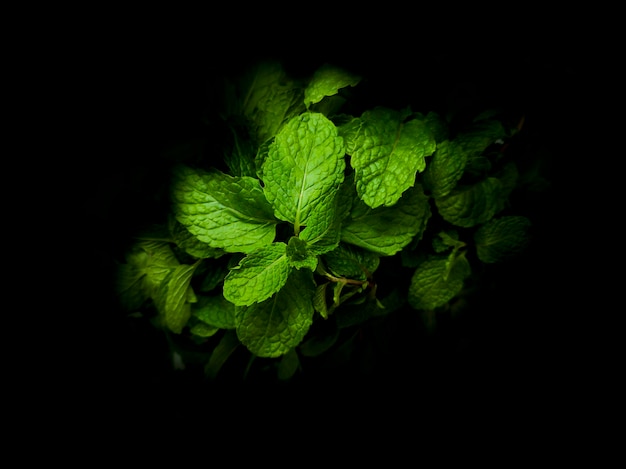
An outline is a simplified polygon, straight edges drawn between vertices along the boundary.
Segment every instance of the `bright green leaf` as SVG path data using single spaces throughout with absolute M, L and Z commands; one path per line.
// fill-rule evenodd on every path
M 353 208 L 351 217 L 347 219 L 342 227 L 341 240 L 361 247 L 384 256 L 391 256 L 410 243 L 415 236 L 422 234 L 431 215 L 428 199 L 424 194 L 421 185 L 417 184 L 416 186 L 408 190 L 395 206 L 389 207 L 381 207 L 374 209 L 369 208 L 362 202 L 357 202 Z
M 464 281 L 471 273 L 469 263 L 464 255 L 457 255 L 451 261 L 449 257 L 441 258 L 436 258 L 423 261 L 417 268 L 411 279 L 408 295 L 409 304 L 414 308 L 420 310 L 431 310 L 444 305 L 458 294 L 463 287 Z
M 230 270 L 224 281 L 223 295 L 227 300 L 238 306 L 246 306 L 266 300 L 284 286 L 291 269 L 286 252 L 286 243 L 274 243 L 249 253 L 237 266 Z
M 351 164 L 355 171 L 358 196 L 371 208 L 394 205 L 408 188 L 414 185 L 417 172 L 423 171 L 426 166 L 425 158 L 433 153 L 436 147 L 435 139 L 425 123 L 417 119 L 404 122 L 405 114 L 398 111 L 382 108 L 364 112 L 360 119 L 355 119 L 341 129 L 341 134 L 346 140 L 346 151 L 351 157 Z
M 192 305 L 191 310 L 191 314 L 199 320 L 206 324 L 222 329 L 235 329 L 235 306 L 221 295 L 215 295 L 213 296 L 202 296 L 197 303 Z
M 175 218 L 191 233 L 201 241 L 214 248 L 219 248 L 229 252 L 242 252 L 246 253 L 272 242 L 275 236 L 275 226 L 277 222 L 273 216 L 271 207 L 265 198 L 258 180 L 248 177 L 233 177 L 216 171 L 208 173 L 186 167 L 179 167 L 176 172 L 172 188 Z
M 506 216 L 492 220 L 488 222 L 477 230 L 474 236 L 476 244 L 478 258 L 483 262 L 488 263 L 493 263 L 505 260 L 519 253 L 527 246 L 529 239 L 528 234 L 531 224 L 527 218 L 522 216 Z
M 335 95 L 339 89 L 349 86 L 355 86 L 361 81 L 359 77 L 344 70 L 330 65 L 324 65 L 316 71 L 304 92 L 304 103 L 307 108 L 312 104 L 320 102 L 324 97 Z
M 495 178 L 487 178 L 472 186 L 458 187 L 448 195 L 434 200 L 441 216 L 447 221 L 457 226 L 469 228 L 485 222 L 489 220 L 502 208 L 501 191 L 501 184 L 499 180 Z
M 345 164 L 342 140 L 337 134 L 337 127 L 320 113 L 305 113 L 289 121 L 282 129 L 270 146 L 268 155 L 263 164 L 262 170 L 265 186 L 265 195 L 273 207 L 276 217 L 294 224 L 295 235 L 299 234 L 301 228 L 309 223 L 309 219 L 326 210 L 334 204 L 336 191 L 343 180 Z
M 307 270 L 293 270 L 290 275 L 285 286 L 272 297 L 262 302 L 236 308 L 236 328 L 237 334 L 242 343 L 254 354 L 261 357 L 277 357 L 286 353 L 301 342 L 310 327 L 313 317 L 312 299 L 314 291 L 314 285 L 312 273 Z

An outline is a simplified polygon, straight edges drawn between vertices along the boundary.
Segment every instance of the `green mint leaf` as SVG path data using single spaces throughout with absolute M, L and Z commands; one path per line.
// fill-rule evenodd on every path
M 169 220 L 169 231 L 174 243 L 188 254 L 197 259 L 216 258 L 220 257 L 224 255 L 224 251 L 220 249 L 212 247 L 200 240 L 187 230 L 187 228 L 180 223 L 172 216 Z
M 357 200 L 350 216 L 344 223 L 342 227 L 341 238 L 344 242 L 358 246 L 384 256 L 391 256 L 410 243 L 414 236 L 421 236 L 431 215 L 430 207 L 421 185 L 418 184 L 408 190 L 400 200 L 393 207 L 379 207 L 375 209 L 368 208 L 363 202 Z
M 258 146 L 274 136 L 289 118 L 305 110 L 303 102 L 303 88 L 299 83 L 289 78 L 279 62 L 265 61 L 256 66 L 241 79 L 235 91 L 235 97 L 228 100 L 236 104 L 230 108 L 230 114 L 242 115 L 247 119 L 253 137 Z
M 306 242 L 294 236 L 290 238 L 287 246 L 286 253 L 289 261 L 289 265 L 298 269 L 305 267 L 313 271 L 316 269 L 318 260 L 315 254 L 310 253 Z
M 435 203 L 438 209 L 440 214 L 445 220 L 454 225 L 468 228 L 485 222 L 489 220 L 502 208 L 501 185 L 500 181 L 495 178 L 486 178 L 478 183 L 467 187 L 458 187 L 451 193 L 444 197 L 435 199 Z
M 326 210 L 319 210 L 311 214 L 308 225 L 301 233 L 300 238 L 306 241 L 311 254 L 319 255 L 331 251 L 337 247 L 340 241 L 342 221 L 349 215 L 352 204 L 353 190 L 348 179 L 340 185 L 335 197 L 335 203 Z
M 326 64 L 319 68 L 314 74 L 304 92 L 304 103 L 307 109 L 312 104 L 320 102 L 325 97 L 332 96 L 338 93 L 339 89 L 349 86 L 355 86 L 360 82 L 360 77 L 350 73 L 342 69 Z
M 321 114 L 309 112 L 293 118 L 282 128 L 269 148 L 269 152 L 263 164 L 262 171 L 265 185 L 264 189 L 267 200 L 273 205 L 275 217 L 294 224 L 295 235 L 299 234 L 301 228 L 309 223 L 309 218 L 320 212 L 325 211 L 334 203 L 336 191 L 343 180 L 343 173 L 345 167 L 343 141 L 337 134 L 337 129 L 331 121 Z
M 478 229 L 474 235 L 478 257 L 482 262 L 489 263 L 500 262 L 520 253 L 527 245 L 529 240 L 528 233 L 531 225 L 530 220 L 522 216 L 505 216 L 500 218 L 489 221 Z
M 234 177 L 215 171 L 209 173 L 182 166 L 177 168 L 172 186 L 173 209 L 177 220 L 191 233 L 201 241 L 214 248 L 222 249 L 228 252 L 241 252 L 246 253 L 272 242 L 275 236 L 275 226 L 277 222 L 273 216 L 271 207 L 265 198 L 258 180 L 248 177 Z
M 166 278 L 161 285 L 159 294 L 155 299 L 155 303 L 159 312 L 164 317 L 165 325 L 173 332 L 179 334 L 187 323 L 191 314 L 190 305 L 190 300 L 195 299 L 190 284 L 194 271 L 198 265 L 198 262 L 191 265 L 182 264 L 176 267 Z
M 302 341 L 312 322 L 313 314 L 312 298 L 314 293 L 313 274 L 307 270 L 293 270 L 290 275 L 285 286 L 272 297 L 260 303 L 256 303 L 250 306 L 237 306 L 236 311 L 236 331 L 241 342 L 254 354 L 261 357 L 278 357 L 288 352 Z
M 436 144 L 433 135 L 422 121 L 415 119 L 405 122 L 406 113 L 383 108 L 364 112 L 360 119 L 355 119 L 342 127 L 341 134 L 346 140 L 346 149 L 351 158 L 351 164 L 355 171 L 358 196 L 371 208 L 394 205 L 408 188 L 414 185 L 417 172 L 423 171 L 426 166 L 425 158 L 435 152 Z
M 324 255 L 323 258 L 325 267 L 335 276 L 359 280 L 365 280 L 375 272 L 379 265 L 380 259 L 378 255 L 355 246 L 340 244 L 336 249 Z
M 208 325 L 222 329 L 235 329 L 235 306 L 221 295 L 215 296 L 203 296 L 199 298 L 198 302 L 191 306 L 191 314 L 200 321 Z
M 429 259 L 422 262 L 417 268 L 411 279 L 408 295 L 408 302 L 414 308 L 420 310 L 431 310 L 444 305 L 458 294 L 463 287 L 464 281 L 471 273 L 469 263 L 463 254 L 453 256 L 451 261 L 450 257 Z
M 274 243 L 251 252 L 236 266 L 232 268 L 224 280 L 223 294 L 227 300 L 238 306 L 248 306 L 266 300 L 285 285 L 291 268 L 286 252 L 286 243 Z
M 448 195 L 454 188 L 463 175 L 467 161 L 467 155 L 456 142 L 446 140 L 438 144 L 438 145 L 424 173 L 423 179 L 425 188 L 430 192 L 434 198 L 439 198 Z

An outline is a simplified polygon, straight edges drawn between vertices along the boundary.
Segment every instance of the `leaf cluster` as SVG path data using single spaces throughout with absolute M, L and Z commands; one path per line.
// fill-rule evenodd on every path
M 492 114 L 479 115 L 462 130 L 453 134 L 446 119 L 436 114 L 376 107 L 356 116 L 341 114 L 342 91 L 359 84 L 360 76 L 326 64 L 305 81 L 290 78 L 279 63 L 262 63 L 227 86 L 227 100 L 222 116 L 233 137 L 224 154 L 225 168 L 182 164 L 173 168 L 170 191 L 171 213 L 168 225 L 139 237 L 117 272 L 117 289 L 121 304 L 129 313 L 154 306 L 154 324 L 173 334 L 185 335 L 197 343 L 210 344 L 212 352 L 205 371 L 214 377 L 232 352 L 241 345 L 254 357 L 276 360 L 279 377 L 288 379 L 300 368 L 300 358 L 320 355 L 336 344 L 340 330 L 385 315 L 404 306 L 421 312 L 441 309 L 461 293 L 472 272 L 482 264 L 501 262 L 523 251 L 529 239 L 530 221 L 522 216 L 506 214 L 508 200 L 518 181 L 517 167 L 500 149 L 516 132 Z M 399 255 L 409 286 L 389 285 L 375 274 L 385 259 Z M 311 325 L 318 322 L 333 324 L 320 337 Z

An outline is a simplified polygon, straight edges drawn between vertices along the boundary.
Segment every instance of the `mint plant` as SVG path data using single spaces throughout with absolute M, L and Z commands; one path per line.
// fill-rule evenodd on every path
M 235 349 L 244 346 L 252 358 L 272 359 L 280 378 L 290 378 L 300 367 L 301 358 L 319 356 L 337 346 L 340 331 L 407 306 L 416 311 L 438 311 L 454 300 L 481 265 L 500 262 L 520 253 L 527 245 L 531 223 L 526 217 L 507 213 L 509 198 L 519 181 L 517 165 L 501 149 L 520 129 L 492 110 L 478 115 L 463 128 L 452 131 L 449 119 L 436 113 L 378 107 L 353 115 L 342 113 L 347 90 L 358 85 L 362 78 L 345 70 L 325 64 L 306 80 L 293 80 L 279 63 L 261 63 L 240 79 L 227 84 L 222 118 L 231 134 L 221 164 L 205 161 L 183 162 L 172 167 L 169 222 L 140 233 L 118 269 L 116 282 L 119 301 L 126 311 L 149 316 L 155 326 L 183 338 L 206 351 L 205 374 L 215 376 Z M 386 275 L 376 275 L 383 261 L 395 257 L 410 280 L 404 285 L 385 285 Z M 332 321 L 332 328 L 321 333 L 312 325 Z

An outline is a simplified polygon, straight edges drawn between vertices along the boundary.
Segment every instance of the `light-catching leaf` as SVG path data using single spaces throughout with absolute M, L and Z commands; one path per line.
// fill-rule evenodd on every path
M 355 169 L 357 194 L 371 208 L 394 205 L 408 188 L 414 185 L 417 172 L 423 171 L 426 166 L 425 158 L 433 153 L 436 147 L 435 139 L 425 123 L 417 119 L 404 122 L 408 114 L 385 108 L 378 108 L 364 113 L 360 119 L 354 119 L 341 128 L 341 134 L 346 140 L 346 151 L 351 157 L 351 166 Z
M 265 194 L 274 209 L 275 216 L 294 225 L 295 235 L 299 234 L 301 228 L 309 223 L 309 219 L 326 210 L 333 205 L 338 188 L 342 181 L 345 167 L 343 141 L 337 134 L 337 129 L 331 121 L 321 114 L 308 112 L 294 118 L 283 127 L 271 145 L 262 167 Z
M 286 252 L 286 243 L 274 243 L 250 253 L 236 266 L 232 268 L 224 280 L 223 294 L 227 300 L 238 306 L 248 306 L 266 300 L 285 285 L 291 268 Z
M 254 354 L 261 357 L 277 357 L 286 353 L 301 342 L 312 323 L 313 313 L 312 299 L 314 291 L 313 275 L 309 270 L 292 270 L 284 287 L 272 297 L 260 303 L 236 308 L 236 331 L 241 342 Z
M 444 305 L 458 294 L 463 287 L 464 281 L 471 273 L 470 267 L 465 255 L 461 254 L 451 257 L 436 258 L 423 261 L 417 268 L 411 279 L 408 295 L 409 304 L 414 308 L 420 310 L 431 310 Z
M 474 235 L 478 257 L 482 262 L 489 263 L 499 262 L 507 259 L 519 253 L 527 246 L 529 239 L 528 232 L 532 223 L 525 216 L 505 216 L 500 218 L 491 220 L 479 228 Z
M 307 108 L 312 104 L 320 102 L 325 97 L 335 95 L 340 89 L 349 86 L 355 86 L 360 82 L 360 77 L 346 71 L 346 70 L 326 64 L 319 68 L 314 74 L 304 92 L 304 103 Z
M 468 228 L 485 222 L 489 220 L 502 208 L 501 191 L 501 184 L 498 179 L 489 177 L 473 185 L 464 187 L 458 187 L 445 197 L 435 199 L 435 203 L 441 216 L 447 221 L 457 226 Z
M 392 207 L 379 207 L 375 209 L 368 208 L 362 201 L 357 201 L 352 211 L 352 215 L 345 221 L 342 227 L 341 238 L 344 242 L 355 245 L 385 256 L 390 256 L 401 250 L 404 246 L 408 245 L 415 236 L 423 232 L 431 215 L 430 207 L 421 185 L 417 184 L 416 186 L 408 190 L 396 205 Z
M 228 252 L 240 252 L 247 253 L 272 242 L 275 236 L 275 226 L 277 221 L 273 216 L 272 209 L 265 198 L 258 180 L 248 177 L 233 177 L 217 171 L 209 173 L 182 166 L 176 170 L 172 188 L 173 209 L 177 220 L 191 233 L 201 241 L 214 248 L 223 249 Z

